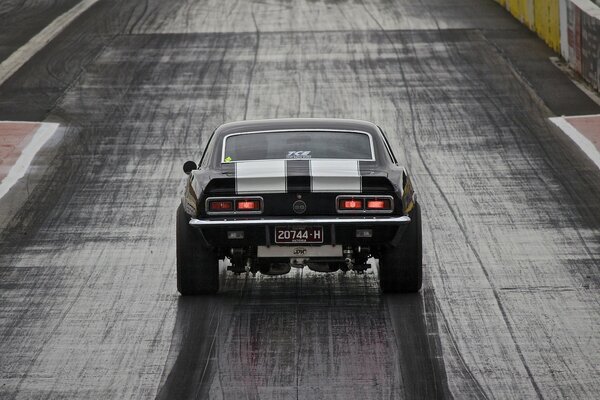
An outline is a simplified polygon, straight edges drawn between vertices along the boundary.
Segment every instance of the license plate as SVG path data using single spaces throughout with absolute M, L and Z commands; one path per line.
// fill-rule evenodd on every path
M 284 243 L 323 243 L 323 228 L 320 226 L 310 226 L 306 227 L 275 227 L 275 243 L 279 244 Z

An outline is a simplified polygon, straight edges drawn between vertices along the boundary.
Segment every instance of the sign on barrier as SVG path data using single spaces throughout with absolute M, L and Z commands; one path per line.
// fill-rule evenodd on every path
M 598 74 L 598 64 L 600 53 L 600 47 L 599 43 L 600 37 L 600 20 L 599 20 L 582 12 L 581 19 L 581 73 L 584 79 L 588 81 L 597 90 L 600 80 Z
M 569 1 L 568 8 L 568 34 L 569 56 L 568 63 L 577 72 L 581 73 L 581 11 L 576 5 Z
M 600 69 L 598 65 L 600 61 L 600 8 L 588 0 L 567 0 L 568 61 L 569 65 L 597 90 L 600 85 Z

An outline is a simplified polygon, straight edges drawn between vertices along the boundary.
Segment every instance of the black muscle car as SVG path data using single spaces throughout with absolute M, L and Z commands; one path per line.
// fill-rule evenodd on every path
M 209 140 L 199 165 L 192 161 L 184 163 L 184 172 L 189 175 L 181 203 L 177 211 L 177 287 L 182 295 L 217 293 L 219 286 L 219 259 L 230 258 L 229 269 L 236 273 L 249 272 L 275 275 L 288 273 L 292 267 L 306 267 L 321 272 L 356 270 L 360 272 L 370 267 L 366 260 L 370 257 L 378 258 L 380 286 L 384 292 L 417 292 L 422 286 L 422 242 L 420 210 L 411 181 L 405 169 L 399 165 L 383 132 L 377 125 L 365 121 L 336 119 L 275 119 L 227 123 L 216 129 Z

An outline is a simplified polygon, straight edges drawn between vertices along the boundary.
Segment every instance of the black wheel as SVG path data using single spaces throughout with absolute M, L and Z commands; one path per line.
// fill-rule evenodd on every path
M 183 295 L 213 294 L 217 292 L 219 287 L 219 272 L 217 255 L 204 245 L 200 233 L 189 226 L 189 218 L 180 204 L 177 211 L 176 234 L 177 262 L 177 287 L 179 292 Z
M 379 262 L 379 272 L 380 286 L 383 292 L 390 293 L 414 293 L 420 291 L 422 284 L 422 237 L 421 214 L 420 207 L 417 202 L 410 213 L 411 221 L 401 238 L 400 243 L 395 247 L 390 247 L 382 250 Z

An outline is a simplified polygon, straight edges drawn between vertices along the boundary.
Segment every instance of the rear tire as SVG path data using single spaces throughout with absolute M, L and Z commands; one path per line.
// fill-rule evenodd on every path
M 422 284 L 422 236 L 421 213 L 419 204 L 417 202 L 410 214 L 411 221 L 401 237 L 399 246 L 383 249 L 379 261 L 379 272 L 380 286 L 383 292 L 388 293 L 414 293 L 420 291 Z
M 216 253 L 212 252 L 204 243 L 200 233 L 193 228 L 189 226 L 189 218 L 181 205 L 177 208 L 176 235 L 177 261 L 177 288 L 180 294 L 184 296 L 190 295 L 211 294 L 217 293 L 219 286 L 219 276 L 218 259 Z

